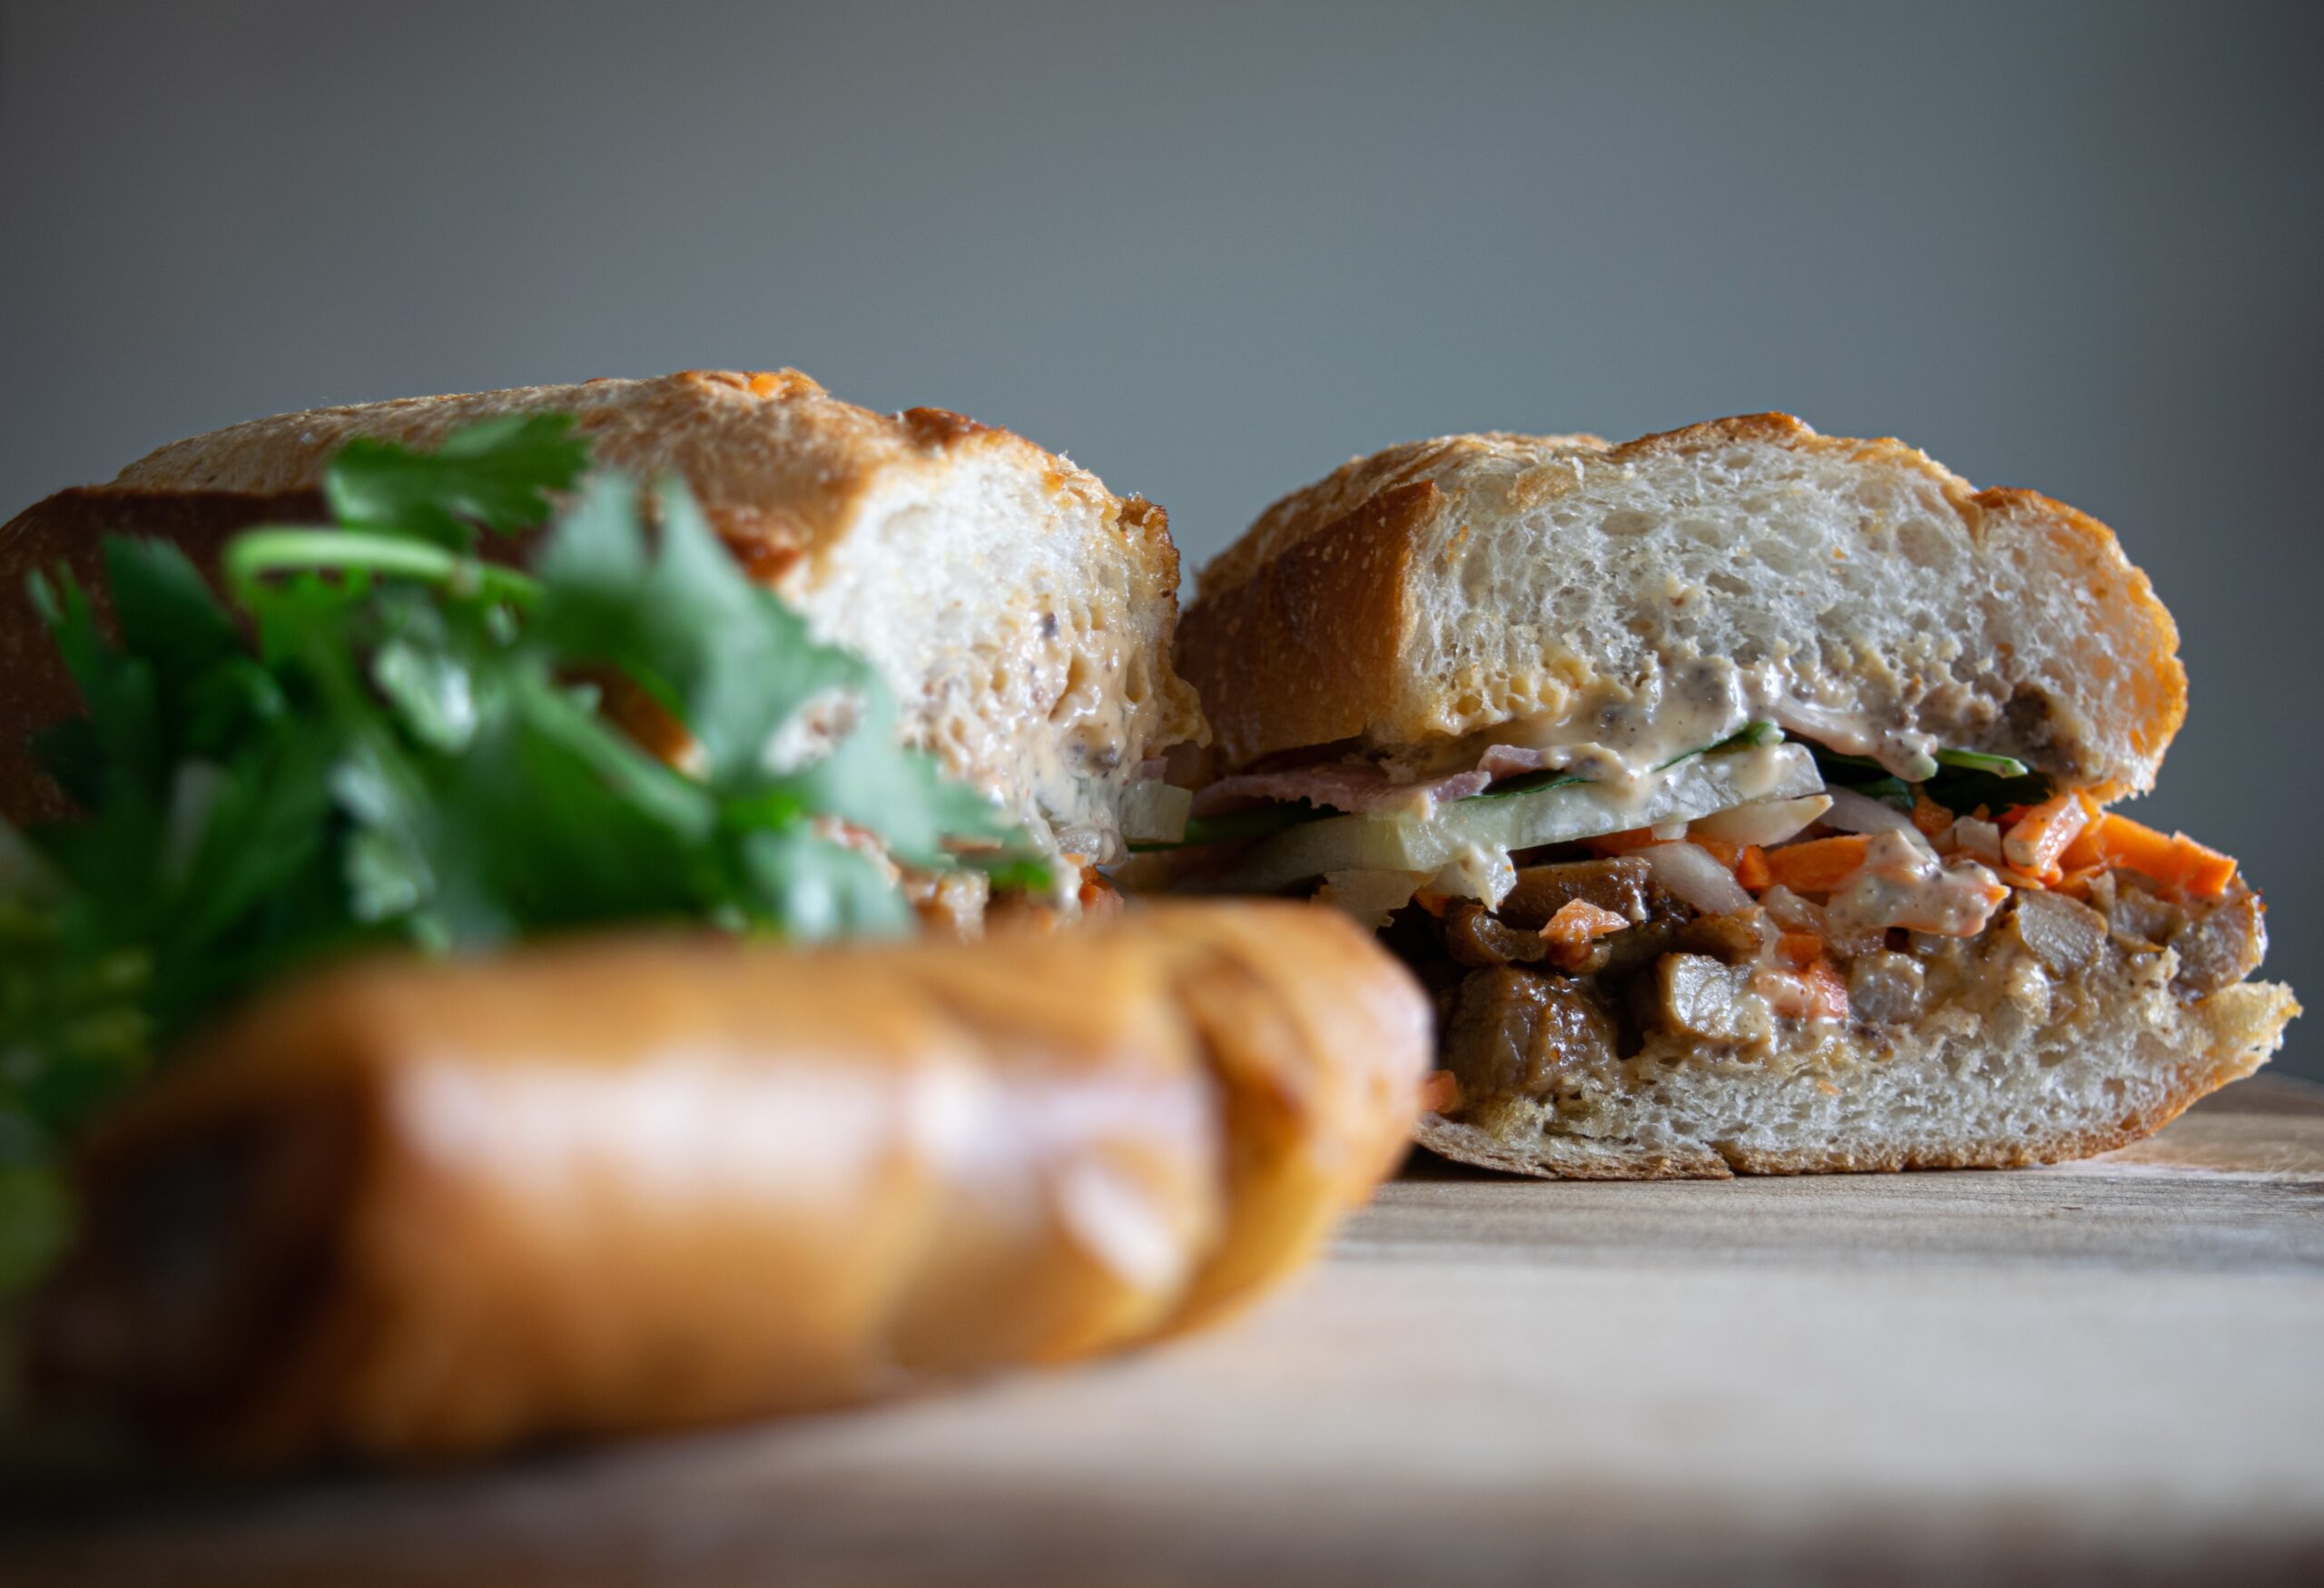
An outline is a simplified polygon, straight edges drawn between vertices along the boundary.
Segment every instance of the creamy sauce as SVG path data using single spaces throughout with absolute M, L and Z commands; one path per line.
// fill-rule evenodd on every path
M 1765 713 L 1787 733 L 1812 739 L 1838 753 L 1872 758 L 1889 773 L 1907 782 L 1921 782 L 1935 774 L 1937 740 L 1932 735 L 1908 730 L 1876 728 L 1859 716 L 1810 703 L 1781 698 L 1766 702 Z
M 1512 721 L 1489 735 L 1496 742 L 1544 752 L 1547 764 L 1603 784 L 1649 784 L 1658 767 L 1733 735 L 1752 717 L 1742 674 L 1725 658 L 1699 658 L 1659 674 L 1635 691 L 1608 692 L 1592 705 L 1550 723 Z
M 1383 757 L 1381 764 L 1393 777 L 1423 779 L 1472 766 L 1487 745 L 1498 743 L 1542 752 L 1547 764 L 1605 784 L 1650 778 L 1654 769 L 1729 736 L 1755 719 L 1773 720 L 1787 733 L 1817 741 L 1842 754 L 1866 756 L 1909 783 L 1925 780 L 1935 773 L 1935 736 L 1907 729 L 1879 726 L 1862 715 L 1798 698 L 1777 664 L 1744 670 L 1725 657 L 1698 657 L 1671 665 L 1635 687 L 1607 686 L 1552 719 L 1517 719 L 1423 751 Z
M 1507 849 L 1472 843 L 1462 845 L 1429 884 L 1432 891 L 1448 897 L 1477 900 L 1488 909 L 1496 909 L 1516 884 L 1516 869 Z
M 1831 897 L 1826 912 L 1835 926 L 1867 932 L 1900 928 L 1943 936 L 1971 937 L 1980 934 L 2008 892 L 1991 870 L 1974 861 L 1957 860 L 1949 866 L 1902 833 L 1891 831 L 1872 835 L 1865 864 Z

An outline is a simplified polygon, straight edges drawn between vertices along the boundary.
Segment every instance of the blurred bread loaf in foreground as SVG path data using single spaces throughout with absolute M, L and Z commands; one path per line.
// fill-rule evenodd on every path
M 1402 1157 L 1427 1054 L 1427 1006 L 1410 979 L 1359 930 L 1322 911 L 1257 905 L 1161 905 L 1072 932 L 803 952 L 704 939 L 614 939 L 542 946 L 469 963 L 369 962 L 284 987 L 235 1016 L 98 1129 L 83 1159 L 84 1230 L 35 1317 L 35 1364 L 51 1395 L 110 1410 L 165 1442 L 244 1461 L 338 1452 L 399 1459 L 478 1453 L 542 1438 L 638 1431 L 852 1404 L 1004 1368 L 1113 1352 L 1211 1321 L 1279 1283 Z

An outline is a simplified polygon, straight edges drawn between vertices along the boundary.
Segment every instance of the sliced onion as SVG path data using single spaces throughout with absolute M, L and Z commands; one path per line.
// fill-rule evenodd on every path
M 1830 938 L 1833 933 L 1823 907 L 1778 884 L 1767 889 L 1758 898 L 1759 904 L 1777 925 L 1789 931 L 1813 932 L 1820 937 Z
M 1409 903 L 1420 886 L 1429 881 L 1432 873 L 1403 871 L 1354 869 L 1326 873 L 1318 901 L 1340 909 L 1375 931 L 1385 926 L 1391 914 Z
M 1833 804 L 1820 819 L 1826 825 L 1842 832 L 1866 834 L 1887 832 L 1901 832 L 1926 848 L 1925 840 L 1909 816 L 1885 803 L 1845 787 L 1832 786 L 1826 790 Z
M 2004 863 L 2001 833 L 1997 824 L 1965 817 L 1955 822 L 1952 833 L 1958 849 L 1988 864 L 1998 866 Z
M 1652 869 L 1657 883 L 1703 914 L 1715 915 L 1730 913 L 1749 907 L 1754 902 L 1728 870 L 1704 848 L 1689 843 L 1649 845 L 1637 853 Z
M 1120 802 L 1120 825 L 1123 835 L 1128 842 L 1174 843 L 1182 841 L 1194 797 L 1191 792 L 1151 778 L 1142 778 L 1125 786 Z
M 1479 901 L 1488 909 L 1497 909 L 1516 883 L 1515 865 L 1505 849 L 1470 843 L 1462 846 L 1436 873 L 1429 885 L 1433 892 L 1450 898 L 1465 898 Z
M 1826 794 L 1817 794 L 1791 799 L 1763 801 L 1732 807 L 1696 820 L 1689 831 L 1730 843 L 1773 846 L 1794 837 L 1827 811 L 1834 802 Z

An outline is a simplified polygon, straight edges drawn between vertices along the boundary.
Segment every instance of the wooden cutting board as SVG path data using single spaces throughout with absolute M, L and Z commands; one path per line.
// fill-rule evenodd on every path
M 1391 1185 L 1295 1288 L 1226 1330 L 1107 1367 L 1033 1376 L 911 1406 L 412 1478 L 327 1477 L 255 1491 L 23 1489 L 6 1500 L 0 1583 L 1236 1583 L 2057 1581 L 2324 1582 L 2324 1089 L 2266 1078 L 2230 1089 L 2150 1142 L 2091 1162 L 2042 1170 L 1659 1185 L 1529 1184 L 1437 1168 Z

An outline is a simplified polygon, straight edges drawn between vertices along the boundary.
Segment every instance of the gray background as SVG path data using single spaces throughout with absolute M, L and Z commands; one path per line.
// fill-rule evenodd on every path
M 947 405 L 1016 429 L 1166 504 L 1190 564 L 1208 556 L 1270 499 L 1363 449 L 1462 428 L 1594 429 L 1617 439 L 1728 412 L 1786 408 L 1831 433 L 1902 434 L 1980 483 L 2031 484 L 2111 521 L 2181 620 L 2194 711 L 2144 818 L 2230 847 L 2270 893 L 2278 972 L 2324 997 L 2324 883 L 2315 836 L 2319 553 L 2306 476 L 2323 429 L 2323 6 L 2071 5 L 1474 6 L 685 5 L 5 5 L 0 24 L 0 504 L 102 477 L 158 442 L 256 414 L 328 402 L 701 366 L 798 366 L 869 406 Z M 2296 1031 L 2290 1066 L 2324 1074 L 2324 1043 Z

